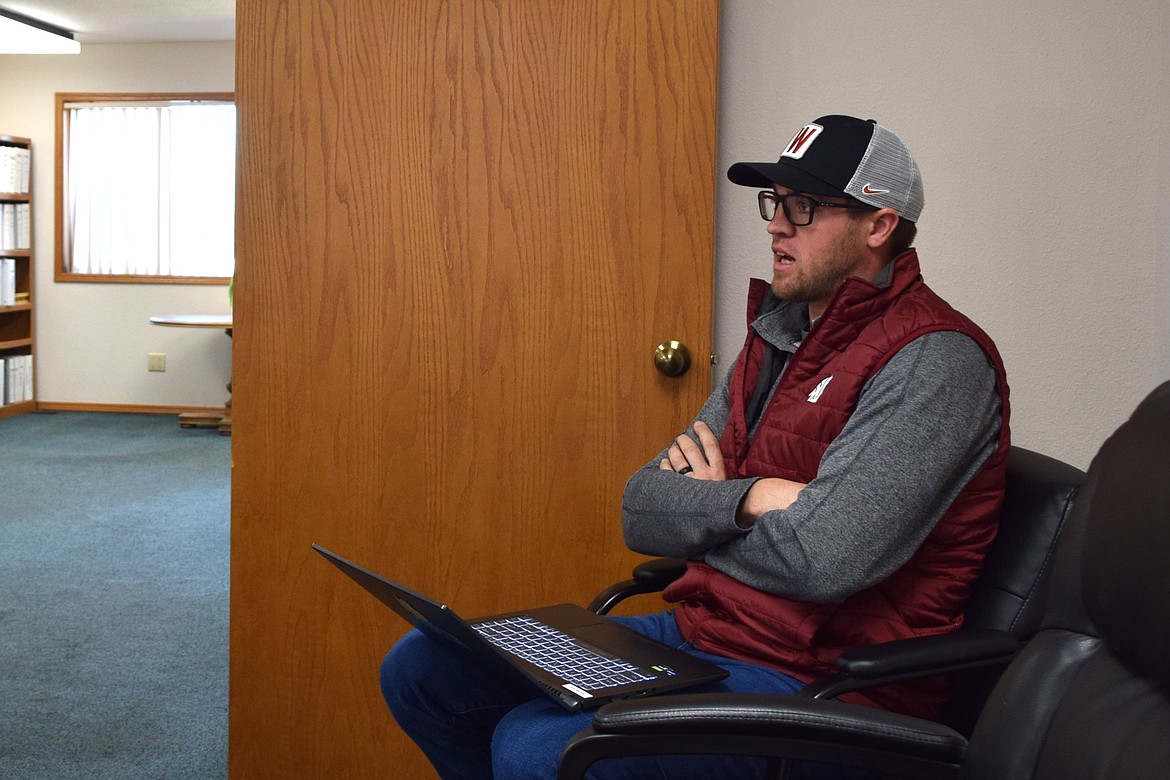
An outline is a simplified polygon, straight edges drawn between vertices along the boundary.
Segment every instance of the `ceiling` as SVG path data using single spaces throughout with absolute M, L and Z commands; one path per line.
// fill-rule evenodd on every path
M 130 43 L 235 40 L 235 0 L 0 0 L 1 8 L 74 32 L 75 39 L 82 43 Z

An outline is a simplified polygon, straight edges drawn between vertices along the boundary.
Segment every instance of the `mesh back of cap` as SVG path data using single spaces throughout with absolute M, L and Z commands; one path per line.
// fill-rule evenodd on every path
M 918 220 L 924 205 L 923 185 L 917 164 L 907 148 L 895 134 L 882 126 L 876 125 L 870 144 L 854 176 L 845 189 L 847 193 L 865 203 L 881 208 L 886 207 L 893 208 L 902 217 L 914 223 Z

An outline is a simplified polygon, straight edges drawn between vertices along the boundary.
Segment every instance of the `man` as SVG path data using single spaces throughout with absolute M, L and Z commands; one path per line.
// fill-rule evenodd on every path
M 728 172 L 733 183 L 759 188 L 758 205 L 772 242 L 772 282 L 753 281 L 749 296 L 747 341 L 735 364 L 686 432 L 628 481 L 622 505 L 626 543 L 640 553 L 688 557 L 687 573 L 664 593 L 674 612 L 615 619 L 669 644 L 683 646 L 729 670 L 729 677 L 708 689 L 790 693 L 827 671 L 846 647 L 953 630 L 996 528 L 1008 445 L 1008 398 L 1002 363 L 990 338 L 923 284 L 912 243 L 923 204 L 922 180 L 912 155 L 896 135 L 873 121 L 826 115 L 800 130 L 775 163 L 737 163 Z M 487 679 L 456 652 L 411 633 L 392 650 L 383 666 L 383 692 L 395 717 L 445 777 L 553 777 L 562 745 L 590 720 Z M 653 758 L 613 761 L 597 766 L 597 777 L 752 777 L 761 769 L 752 759 Z M 946 694 L 937 683 L 882 688 L 855 700 L 920 716 L 933 714 Z

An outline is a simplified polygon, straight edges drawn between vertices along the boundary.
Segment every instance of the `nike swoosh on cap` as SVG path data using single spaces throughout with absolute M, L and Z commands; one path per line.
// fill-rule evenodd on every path
M 886 189 L 876 188 L 869 184 L 865 184 L 862 189 L 863 194 L 871 195 L 884 194 L 889 194 L 890 190 Z

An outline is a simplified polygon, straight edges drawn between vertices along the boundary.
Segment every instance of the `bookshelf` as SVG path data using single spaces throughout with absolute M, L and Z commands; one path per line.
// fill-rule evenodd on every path
M 32 245 L 31 143 L 29 139 L 0 134 L 0 419 L 31 411 L 35 408 L 33 372 L 34 349 L 34 274 Z

